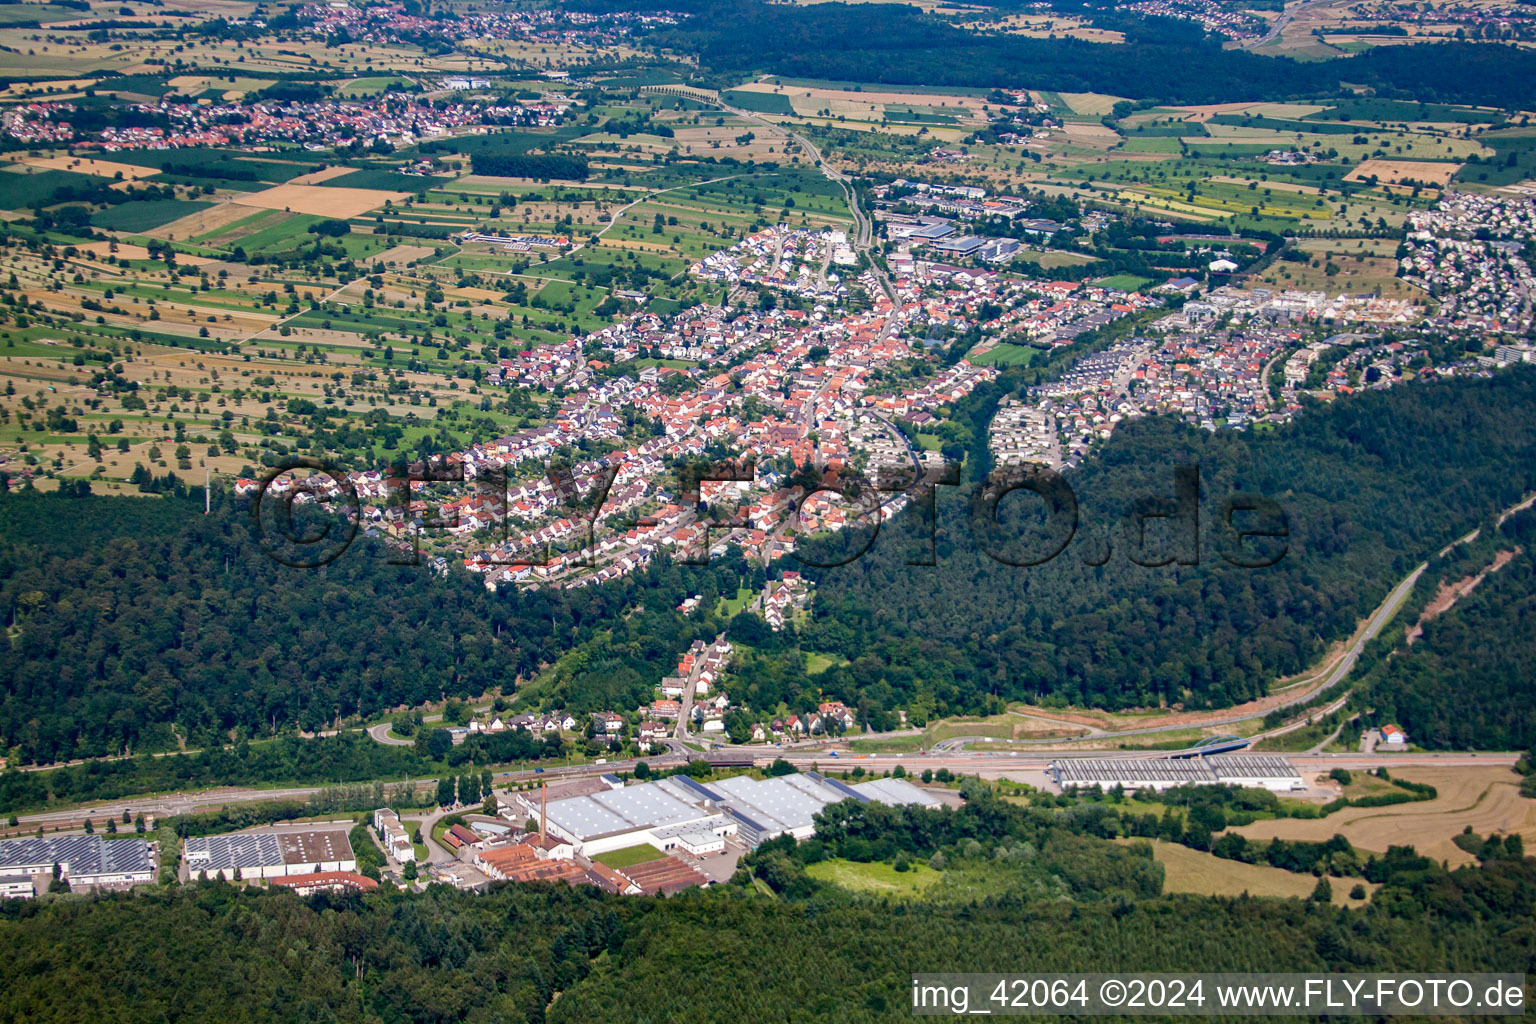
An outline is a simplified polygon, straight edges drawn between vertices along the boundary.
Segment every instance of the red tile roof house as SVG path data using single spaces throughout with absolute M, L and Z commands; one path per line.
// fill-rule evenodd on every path
M 444 837 L 445 843 L 454 850 L 458 850 L 468 846 L 476 845 L 481 841 L 481 837 L 464 826 L 455 824 L 446 831 Z

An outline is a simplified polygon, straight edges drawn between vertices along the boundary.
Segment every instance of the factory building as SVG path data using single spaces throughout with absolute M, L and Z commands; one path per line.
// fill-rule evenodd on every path
M 1161 790 L 1188 785 L 1233 785 L 1282 792 L 1304 789 L 1305 785 L 1294 765 L 1285 757 L 1270 755 L 1233 754 L 1185 758 L 1063 758 L 1050 763 L 1048 770 L 1054 781 L 1063 789 L 1098 787 L 1108 790 L 1117 787 L 1127 790 L 1149 789 Z
M 188 837 L 184 843 L 184 865 L 194 878 L 204 872 L 210 877 L 233 879 L 237 870 L 243 879 L 266 879 L 325 872 L 356 872 L 357 864 L 345 829 L 307 831 L 238 833 L 204 837 Z
M 710 788 L 720 792 L 727 812 L 738 822 L 741 835 L 750 848 L 787 833 L 800 840 L 814 836 L 813 816 L 827 805 L 848 799 L 897 805 L 937 806 L 939 801 L 901 779 L 881 779 L 852 785 L 811 772 L 759 780 L 744 776 L 732 778 L 710 784 Z
M 709 804 L 713 794 L 685 776 L 678 776 L 650 783 L 611 789 L 605 785 L 597 791 L 548 802 L 546 827 L 549 835 L 568 841 L 577 852 L 589 858 L 605 852 L 647 843 L 665 851 L 677 847 L 682 836 L 705 831 L 723 837 L 736 834 L 736 823 Z M 539 803 L 530 800 L 527 807 L 530 817 L 539 820 Z
M 827 805 L 847 799 L 890 804 L 937 805 L 936 799 L 900 779 L 882 779 L 851 786 L 812 772 L 759 780 L 743 775 L 704 785 L 684 775 L 615 789 L 604 788 L 548 801 L 546 826 L 550 835 L 566 840 L 585 857 L 642 844 L 698 856 L 724 850 L 726 838 L 739 834 L 749 847 L 787 833 L 801 840 L 814 834 L 813 816 Z M 521 806 L 537 821 L 539 801 L 520 798 Z
M 134 838 L 107 840 L 97 835 L 73 835 L 0 841 L 0 896 L 31 896 L 33 876 L 46 875 L 51 879 L 56 866 L 72 887 L 133 885 L 155 881 L 156 869 L 151 844 L 146 840 Z
M 35 884 L 32 876 L 23 874 L 5 874 L 0 876 L 0 899 L 13 898 L 30 898 L 35 895 Z
M 320 872 L 289 875 L 272 881 L 271 885 L 291 889 L 302 896 L 309 896 L 321 891 L 338 892 L 351 891 L 366 892 L 377 888 L 379 884 L 375 880 L 354 872 Z

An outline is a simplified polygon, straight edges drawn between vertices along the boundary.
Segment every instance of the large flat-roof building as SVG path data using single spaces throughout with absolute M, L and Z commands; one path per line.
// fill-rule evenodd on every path
M 757 780 L 744 775 L 710 784 L 710 788 L 721 791 L 727 812 L 738 821 L 741 837 L 752 847 L 787 833 L 799 840 L 814 835 L 814 815 L 828 805 L 848 799 L 897 805 L 937 806 L 939 802 L 911 783 L 895 778 L 873 780 L 852 785 L 812 772 Z
M 613 850 L 648 843 L 666 851 L 678 845 L 681 836 L 705 831 L 724 837 L 736 833 L 735 823 L 710 804 L 715 795 L 683 775 L 654 782 L 598 791 L 548 802 L 547 832 L 571 843 L 577 852 L 589 857 Z M 538 819 L 539 805 L 530 799 L 529 816 Z
M 51 875 L 57 865 L 61 877 L 68 880 L 72 886 L 114 886 L 140 884 L 154 881 L 156 870 L 151 844 L 144 839 L 128 838 L 108 840 L 99 835 L 72 835 L 0 841 L 0 875 L 12 881 L 5 889 L 7 895 L 26 896 L 19 881 L 41 873 Z
M 928 244 L 931 249 L 953 256 L 964 257 L 977 252 L 986 244 L 986 240 L 980 237 L 968 235 L 937 240 Z
M 263 879 L 324 872 L 355 872 L 358 866 L 345 829 L 276 832 L 268 831 L 187 838 L 184 842 L 184 865 L 193 877 L 207 871 L 209 876 L 233 879 L 237 869 L 243 879 Z
M 1107 790 L 1117 787 L 1127 790 L 1148 789 L 1161 790 L 1188 785 L 1236 785 L 1282 792 L 1306 788 L 1295 766 L 1285 757 L 1275 755 L 1229 754 L 1184 758 L 1063 758 L 1051 762 L 1047 770 L 1055 782 L 1064 789 L 1099 787 Z
M 34 881 L 32 876 L 23 874 L 2 874 L 0 878 L 0 899 L 11 898 L 30 898 L 36 894 Z
M 902 779 L 882 779 L 852 786 L 811 772 L 763 779 L 740 776 L 702 785 L 686 775 L 548 802 L 548 833 L 571 842 L 577 853 L 587 856 L 647 843 L 665 851 L 677 850 L 698 856 L 721 849 L 727 836 L 740 835 L 750 848 L 786 832 L 802 839 L 814 834 L 813 816 L 825 806 L 847 799 L 935 807 L 939 801 Z M 531 817 L 538 818 L 538 803 L 530 798 L 525 804 Z

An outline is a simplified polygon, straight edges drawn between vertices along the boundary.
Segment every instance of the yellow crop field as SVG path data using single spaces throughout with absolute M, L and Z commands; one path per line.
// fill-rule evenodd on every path
M 1394 184 L 1406 181 L 1442 186 L 1447 185 L 1458 170 L 1463 166 L 1459 163 L 1377 159 L 1369 159 L 1361 163 L 1344 178 L 1349 181 L 1364 181 L 1374 176 L 1381 183 Z
M 1338 833 L 1362 849 L 1383 852 L 1391 845 L 1411 845 L 1423 854 L 1455 864 L 1470 863 L 1473 858 L 1451 841 L 1469 825 L 1477 833 L 1518 833 L 1528 842 L 1536 842 L 1536 801 L 1519 795 L 1519 777 L 1507 767 L 1404 768 L 1398 774 L 1406 780 L 1434 785 L 1439 793 L 1435 800 L 1373 808 L 1347 808 L 1321 819 L 1283 819 L 1260 821 L 1234 830 L 1253 840 L 1276 838 L 1322 841 Z
M 1314 889 L 1317 879 L 1310 875 L 1296 873 L 1260 864 L 1249 864 L 1222 858 L 1175 843 L 1153 840 L 1154 857 L 1165 869 L 1164 892 L 1236 897 L 1246 893 L 1254 897 L 1307 898 Z M 1348 892 L 1358 880 L 1330 878 L 1334 904 L 1340 906 L 1361 906 L 1365 901 L 1348 899 Z M 1361 882 L 1370 893 L 1377 888 L 1375 884 Z
M 286 184 L 254 193 L 235 197 L 232 202 L 244 206 L 342 218 L 359 216 L 381 206 L 387 201 L 399 201 L 408 197 L 409 193 L 380 190 Z

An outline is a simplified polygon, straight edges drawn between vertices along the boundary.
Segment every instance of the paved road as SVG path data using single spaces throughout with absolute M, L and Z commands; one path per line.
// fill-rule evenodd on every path
M 367 734 L 375 741 L 385 745 L 396 746 L 413 746 L 413 740 L 393 737 L 388 734 L 393 724 L 390 720 L 368 727 Z
M 1393 617 L 1399 604 L 1427 568 L 1427 563 L 1421 563 L 1391 591 L 1367 622 L 1366 627 L 1338 660 L 1320 683 L 1288 695 L 1281 701 L 1256 712 L 1244 712 L 1222 717 L 1202 719 L 1194 723 L 1186 721 L 1122 730 L 1095 730 L 1099 736 L 1121 737 L 1145 735 L 1198 728 L 1229 726 L 1268 715 L 1274 711 L 1301 704 L 1334 687 L 1349 675 L 1365 645 L 1378 634 Z M 947 751 L 964 748 L 973 743 L 985 742 L 988 737 L 962 736 L 943 741 L 942 748 Z M 1014 744 L 1046 747 L 1062 744 L 1061 738 L 1011 740 Z M 1290 729 L 1282 728 L 1266 735 L 1277 735 Z M 1065 726 L 1075 723 L 1060 722 Z
M 573 256 L 591 244 L 594 239 L 600 238 L 608 231 L 617 224 L 620 218 L 633 207 L 661 195 L 677 190 L 698 187 L 731 179 L 741 175 L 728 175 L 699 182 L 690 182 L 660 190 L 643 192 L 638 198 L 618 208 L 613 212 L 604 226 L 581 243 L 564 253 L 557 254 L 537 264 L 532 264 L 521 274 L 508 274 L 504 276 L 538 276 L 528 272 L 535 270 L 544 265 Z
M 674 731 L 674 736 L 679 743 L 690 738 L 689 729 L 690 719 L 698 680 L 703 668 L 704 658 L 696 658 L 685 681 L 679 714 Z M 676 748 L 669 745 L 670 750 Z
M 1302 2 L 1290 6 L 1285 9 L 1270 27 L 1268 32 L 1264 36 L 1241 45 L 1243 49 L 1257 49 L 1279 38 L 1283 30 L 1297 14 L 1310 7 L 1325 3 L 1331 2 L 1331 0 L 1302 0 Z
M 758 747 L 751 752 L 756 763 L 763 767 L 780 757 L 802 769 L 863 766 L 868 770 L 885 769 L 900 765 L 909 772 L 945 768 L 955 773 L 992 775 L 1014 771 L 1042 771 L 1061 754 L 1045 751 L 1026 753 L 1004 752 L 990 753 L 966 751 L 923 754 L 854 754 L 844 749 L 802 750 Z M 179 814 L 243 803 L 305 798 L 321 791 L 323 786 L 278 789 L 227 789 L 167 795 L 147 799 L 103 802 L 84 808 L 18 816 L 22 829 L 77 821 L 85 814 L 98 820 L 105 815 L 119 817 L 124 809 L 156 816 Z M 1435 752 L 1431 753 L 1313 754 L 1289 755 L 1293 763 L 1302 771 L 1326 771 L 1335 768 L 1362 770 L 1379 767 L 1474 766 L 1515 766 L 1522 752 Z M 658 757 L 612 761 L 605 764 L 497 773 L 501 783 L 539 778 L 551 780 L 629 771 L 639 759 L 658 767 L 680 764 L 685 759 L 674 751 Z M 454 860 L 450 853 L 430 841 L 430 829 L 446 812 L 439 810 L 422 822 L 422 832 L 434 864 Z M 1117 757 L 1138 756 L 1124 751 L 1072 752 L 1072 757 Z M 419 786 L 436 786 L 436 779 L 415 780 Z
M 428 850 L 428 861 L 432 864 L 445 864 L 454 862 L 458 859 L 452 852 L 432 839 L 432 830 L 440 820 L 451 812 L 443 808 L 440 808 L 420 819 L 415 819 L 415 826 L 420 828 L 422 839 Z
M 843 189 L 855 224 L 852 240 L 854 250 L 868 253 L 873 241 L 873 227 L 871 217 L 861 209 L 853 179 L 828 163 L 818 148 L 802 135 L 754 112 L 735 107 L 718 99 L 717 104 L 726 111 L 777 133 L 799 145 L 811 158 L 817 169 Z M 871 270 L 892 304 L 894 314 L 898 301 L 894 287 L 881 267 L 871 259 Z

